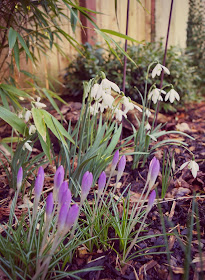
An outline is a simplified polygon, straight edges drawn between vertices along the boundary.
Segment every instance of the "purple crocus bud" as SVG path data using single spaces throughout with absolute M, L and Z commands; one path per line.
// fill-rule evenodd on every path
M 61 232 L 64 228 L 65 224 L 68 211 L 68 204 L 66 203 L 64 203 L 61 207 L 58 218 L 58 231 Z
M 54 192 L 53 190 L 54 200 L 56 201 L 58 197 L 58 192 L 60 187 L 63 182 L 64 178 L 64 172 L 65 174 L 64 169 L 62 165 L 60 166 L 59 166 L 55 174 L 54 179 Z
M 64 195 L 64 193 L 68 188 L 68 184 L 65 180 L 61 185 L 59 189 L 58 196 L 58 202 L 61 203 L 63 195 Z
M 41 166 L 38 171 L 37 177 L 35 183 L 34 192 L 35 190 L 35 195 L 38 197 L 40 197 L 43 187 L 44 181 L 44 170 L 42 166 Z
M 66 230 L 68 231 L 70 229 L 77 219 L 79 215 L 79 206 L 77 204 L 73 204 L 75 205 L 71 206 L 68 212 L 66 219 Z
M 156 198 L 156 193 L 154 189 L 149 196 L 147 209 L 148 213 L 151 209 L 153 205 Z
M 112 166 L 111 169 L 114 170 L 115 170 L 116 167 L 119 160 L 119 150 L 117 150 L 114 155 L 113 158 L 112 162 Z
M 21 166 L 18 171 L 17 178 L 17 190 L 19 191 L 21 187 L 23 178 L 23 170 Z
M 68 205 L 69 208 L 71 201 L 71 193 L 70 189 L 67 189 L 63 194 L 61 201 L 58 202 L 62 204 L 61 205 L 65 203 Z
M 104 171 L 103 171 L 100 176 L 98 180 L 98 194 L 100 195 L 102 193 L 106 183 L 106 175 Z
M 126 163 L 126 159 L 125 155 L 123 155 L 120 160 L 118 164 L 118 170 L 117 177 L 117 181 L 119 181 L 124 171 Z
M 93 177 L 92 173 L 88 171 L 83 175 L 81 187 L 81 202 L 83 202 L 86 198 L 89 192 L 92 185 Z
M 160 170 L 160 165 L 159 160 L 155 157 L 151 160 L 148 173 L 147 180 L 149 184 L 149 188 L 152 188 L 153 184 L 154 185 Z
M 46 203 L 46 209 L 45 207 L 46 214 L 46 218 L 48 218 L 48 220 L 51 216 L 53 209 L 54 204 L 53 193 L 50 193 L 47 198 Z

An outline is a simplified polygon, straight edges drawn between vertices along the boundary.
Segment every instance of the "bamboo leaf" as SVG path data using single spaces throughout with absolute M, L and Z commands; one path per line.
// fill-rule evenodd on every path
M 18 33 L 17 34 L 19 41 L 27 55 L 31 60 L 33 62 L 34 62 L 33 59 L 33 58 L 24 40 L 22 36 Z
M 46 126 L 44 121 L 42 112 L 38 109 L 36 108 L 32 108 L 32 114 L 34 122 L 38 132 L 41 136 L 44 141 L 45 143 L 46 141 Z
M 71 8 L 70 12 L 71 10 L 71 17 L 70 22 L 71 20 L 71 26 L 74 34 L 75 32 L 77 22 L 78 14 L 78 10 L 75 8 Z
M 20 70 L 20 66 L 19 51 L 18 43 L 17 40 L 14 46 L 14 54 L 16 65 L 18 69 L 19 72 Z
M 107 29 L 100 29 L 100 31 L 106 33 L 122 38 L 130 41 L 135 42 L 139 44 L 143 43 L 140 41 L 138 41 L 131 37 L 116 31 L 111 30 Z
M 0 84 L 0 88 L 1 88 L 6 91 L 10 93 L 10 94 L 14 96 L 16 95 L 18 96 L 30 98 L 30 97 L 26 92 L 19 89 L 14 86 L 6 84 Z
M 17 36 L 17 32 L 11 27 L 10 27 L 8 36 L 9 48 L 11 50 L 12 50 L 16 42 Z

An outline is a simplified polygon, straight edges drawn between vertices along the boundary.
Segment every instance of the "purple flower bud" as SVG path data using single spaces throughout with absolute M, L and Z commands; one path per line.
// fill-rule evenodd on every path
M 112 164 L 112 170 L 116 170 L 115 169 L 119 160 L 119 150 L 117 150 L 114 155 L 113 157 Z
M 69 208 L 71 201 L 71 193 L 70 189 L 67 189 L 63 194 L 61 202 L 60 201 L 58 202 L 62 204 L 61 205 L 65 203 L 68 205 Z
M 50 193 L 47 198 L 46 202 L 46 206 L 45 210 L 46 212 L 46 216 L 50 217 L 52 213 L 54 204 L 53 193 Z
M 68 184 L 65 180 L 61 185 L 59 189 L 58 196 L 58 202 L 61 204 L 64 193 L 68 188 Z
M 66 219 L 66 227 L 67 231 L 70 229 L 77 219 L 79 214 L 79 206 L 77 204 L 73 204 L 75 205 L 71 206 L 68 212 Z
M 17 190 L 20 190 L 22 184 L 23 176 L 23 170 L 21 166 L 18 171 L 17 178 Z
M 42 190 L 44 182 L 44 170 L 42 166 L 41 166 L 38 171 L 37 178 L 36 178 L 34 190 L 35 190 L 35 195 L 38 197 L 40 197 Z
M 126 163 L 126 159 L 125 155 L 123 155 L 120 160 L 118 164 L 118 173 L 122 174 L 124 171 Z
M 148 204 L 147 211 L 149 212 L 151 209 L 153 205 L 156 198 L 156 194 L 155 190 L 153 190 L 150 195 L 148 200 Z
M 98 192 L 101 193 L 102 193 L 103 190 L 105 186 L 106 182 L 106 175 L 104 171 L 103 171 L 100 176 L 98 180 Z
M 54 188 L 59 188 L 61 185 L 64 179 L 64 169 L 62 165 L 60 166 L 59 166 L 55 174 L 54 179 Z
M 64 203 L 61 207 L 59 214 L 58 221 L 58 230 L 61 232 L 64 228 L 65 224 L 68 211 L 68 204 L 66 203 Z
M 150 163 L 147 179 L 149 183 L 149 188 L 150 188 L 154 185 L 160 170 L 160 165 L 159 161 L 155 156 L 151 161 Z
M 81 189 L 82 187 L 81 196 L 81 201 L 84 201 L 88 194 L 92 185 L 93 177 L 93 176 L 91 172 L 87 171 L 88 172 L 85 172 L 84 176 L 83 174 Z

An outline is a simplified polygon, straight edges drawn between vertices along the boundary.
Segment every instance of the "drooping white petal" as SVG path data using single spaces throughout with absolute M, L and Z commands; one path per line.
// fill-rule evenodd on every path
M 115 91 L 119 93 L 120 93 L 120 90 L 118 86 L 114 83 L 105 78 L 106 79 L 103 79 L 101 83 L 102 87 L 102 90 L 109 94 L 111 94 L 111 88 Z
M 35 102 L 36 109 L 37 108 L 39 109 L 47 107 L 44 103 L 39 102 Z
M 188 165 L 188 167 L 191 171 L 194 178 L 196 178 L 197 174 L 197 173 L 199 170 L 199 166 L 195 161 L 191 160 Z
M 177 101 L 181 100 L 180 99 L 180 97 L 178 93 L 172 88 L 166 95 L 165 97 L 165 101 L 167 101 L 169 99 L 172 104 L 176 98 Z
M 112 108 L 112 105 L 114 101 L 114 99 L 112 95 L 105 93 L 103 93 L 102 96 L 103 101 L 102 102 L 104 105 L 109 107 Z
M 166 67 L 162 65 L 160 66 L 164 69 L 164 73 L 165 71 L 169 76 L 170 72 L 169 69 Z
M 100 86 L 100 85 L 96 83 L 96 85 L 95 83 L 91 90 L 91 97 L 95 99 L 97 95 L 98 90 Z
M 183 163 L 180 168 L 180 170 L 184 169 L 189 163 L 190 161 Z
M 36 128 L 35 125 L 31 125 L 29 128 L 29 135 L 31 135 L 35 133 L 36 132 Z
M 27 110 L 25 114 L 25 122 L 28 122 L 32 115 L 32 112 L 29 110 Z
M 23 150 L 25 150 L 25 148 L 32 152 L 32 147 L 28 144 L 31 142 L 33 142 L 29 140 L 25 142 L 23 146 Z
M 148 118 L 151 116 L 151 111 L 150 113 L 149 109 L 146 108 L 146 109 L 145 113 Z
M 146 129 L 144 130 L 148 130 L 146 131 L 151 130 L 151 126 L 147 121 L 147 123 L 144 128 Z
M 158 63 L 154 68 L 152 72 L 152 78 L 155 78 L 156 75 L 159 76 L 161 75 L 162 69 L 168 74 L 170 74 L 170 72 L 168 68 Z
M 127 117 L 127 116 L 125 112 L 117 108 L 115 110 L 115 118 L 119 121 L 121 122 L 122 121 L 122 117 L 123 115 L 126 119 Z

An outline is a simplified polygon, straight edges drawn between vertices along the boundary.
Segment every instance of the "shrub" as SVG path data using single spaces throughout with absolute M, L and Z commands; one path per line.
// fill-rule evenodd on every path
M 76 96 L 83 93 L 79 88 L 79 84 L 94 77 L 97 72 L 102 71 L 106 72 L 108 78 L 117 84 L 122 86 L 123 70 L 123 55 L 120 51 L 116 50 L 117 54 L 121 61 L 118 60 L 114 55 L 98 44 L 94 46 L 87 44 L 86 43 L 84 57 L 79 55 L 70 63 L 66 69 L 66 73 L 64 77 L 64 84 L 70 94 Z M 137 66 L 134 65 L 131 61 L 127 60 L 126 94 L 136 101 L 141 103 L 140 97 L 137 92 L 136 87 L 142 94 L 144 91 L 145 80 L 147 69 L 147 65 L 154 61 L 163 62 L 164 49 L 161 42 L 156 43 L 147 43 L 144 45 L 137 45 L 128 46 L 127 54 L 136 62 Z M 163 84 L 173 84 L 176 90 L 180 95 L 183 100 L 194 96 L 195 90 L 194 82 L 195 78 L 192 74 L 194 70 L 193 68 L 188 66 L 188 62 L 190 61 L 190 55 L 184 53 L 182 49 L 172 46 L 167 51 L 166 67 L 170 70 L 171 75 L 167 76 Z M 152 85 L 151 76 L 148 80 L 148 88 Z M 160 78 L 156 78 L 155 81 L 159 87 Z

